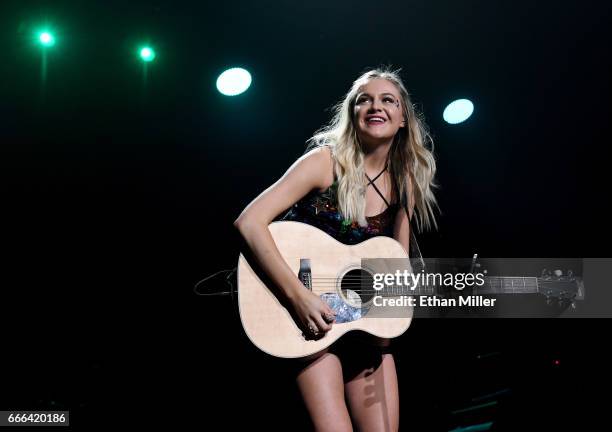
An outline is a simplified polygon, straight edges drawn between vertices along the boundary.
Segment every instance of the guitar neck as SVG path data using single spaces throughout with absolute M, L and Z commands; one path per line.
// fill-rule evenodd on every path
M 485 277 L 482 285 L 473 284 L 467 288 L 469 293 L 474 295 L 483 294 L 527 294 L 539 292 L 538 277 L 515 277 L 497 276 L 495 277 Z M 403 285 L 388 286 L 380 290 L 381 295 L 386 296 L 413 295 L 442 295 L 450 289 L 455 289 L 459 290 L 457 286 L 446 286 L 442 284 L 434 284 L 420 283 L 413 289 L 410 287 Z

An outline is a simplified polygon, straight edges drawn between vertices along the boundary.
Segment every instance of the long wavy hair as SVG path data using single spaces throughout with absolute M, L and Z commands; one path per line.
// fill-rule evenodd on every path
M 307 142 L 307 151 L 315 147 L 327 146 L 331 149 L 338 178 L 338 202 L 340 211 L 346 219 L 357 221 L 362 226 L 366 226 L 365 209 L 365 200 L 366 180 L 364 165 L 364 153 L 360 144 L 354 121 L 354 112 L 355 102 L 361 86 L 373 79 L 380 78 L 385 79 L 394 84 L 400 93 L 406 127 L 400 128 L 396 134 L 388 156 L 388 166 L 393 182 L 395 196 L 402 206 L 407 206 L 407 176 L 410 176 L 418 230 L 437 228 L 433 207 L 439 208 L 432 189 L 438 186 L 434 182 L 436 164 L 433 154 L 433 142 L 422 116 L 414 107 L 399 74 L 400 70 L 394 71 L 387 67 L 368 71 L 355 80 L 349 92 L 336 104 L 332 107 L 333 116 L 329 123 L 318 130 Z

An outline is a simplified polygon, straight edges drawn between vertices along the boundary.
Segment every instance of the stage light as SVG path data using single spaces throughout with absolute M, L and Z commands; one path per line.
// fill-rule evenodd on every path
M 224 95 L 229 96 L 233 96 L 238 95 L 246 91 L 250 86 L 252 81 L 251 74 L 246 70 L 242 68 L 232 68 L 223 72 L 217 79 L 216 84 L 218 91 Z
M 448 105 L 445 109 L 443 113 L 443 117 L 446 122 L 450 124 L 457 124 L 462 122 L 468 119 L 472 114 L 474 110 L 474 105 L 470 100 L 466 99 L 460 99 L 454 101 Z
M 53 35 L 49 32 L 45 31 L 46 32 L 41 32 L 38 37 L 39 42 L 45 47 L 49 47 L 54 45 L 55 43 L 55 39 Z
M 150 47 L 146 46 L 147 47 L 142 47 L 140 50 L 140 56 L 142 60 L 146 62 L 150 62 L 154 60 L 156 55 L 154 50 Z

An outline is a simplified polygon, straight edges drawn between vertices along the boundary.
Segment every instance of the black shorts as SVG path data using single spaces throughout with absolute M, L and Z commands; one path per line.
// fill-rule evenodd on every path
M 388 354 L 393 354 L 393 349 L 391 340 L 387 339 L 381 339 L 359 331 L 351 331 L 343 336 L 329 347 L 326 352 L 334 354 L 340 359 L 342 366 L 345 381 L 352 379 L 358 374 L 367 369 L 377 369 L 382 361 L 383 355 Z M 318 353 L 308 358 L 292 359 L 286 360 L 289 372 L 295 376 L 317 360 L 320 356 Z

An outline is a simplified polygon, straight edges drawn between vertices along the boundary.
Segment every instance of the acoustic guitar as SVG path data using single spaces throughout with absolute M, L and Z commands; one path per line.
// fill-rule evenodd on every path
M 355 245 L 344 245 L 321 230 L 305 223 L 290 221 L 270 223 L 269 229 L 282 257 L 303 283 L 304 287 L 322 297 L 337 314 L 331 330 L 315 338 L 304 333 L 295 322 L 289 308 L 285 307 L 277 290 L 251 257 L 247 259 L 244 254 L 240 254 L 238 265 L 238 301 L 241 321 L 247 336 L 261 350 L 271 355 L 284 358 L 297 358 L 309 356 L 325 349 L 348 332 L 359 330 L 381 338 L 392 338 L 402 335 L 409 327 L 414 315 L 414 308 L 409 306 L 394 308 L 391 317 L 387 312 L 388 308 L 370 307 L 376 296 L 393 299 L 408 296 L 428 295 L 445 296 L 438 287 L 425 285 L 377 290 L 364 288 L 364 278 L 372 281 L 368 270 L 362 268 L 363 259 L 399 258 L 406 261 L 406 271 L 412 271 L 407 254 L 399 242 L 389 237 L 383 236 L 374 237 Z M 478 287 L 478 294 L 515 294 L 542 293 L 549 297 L 573 300 L 581 288 L 580 277 L 487 277 L 485 286 Z

